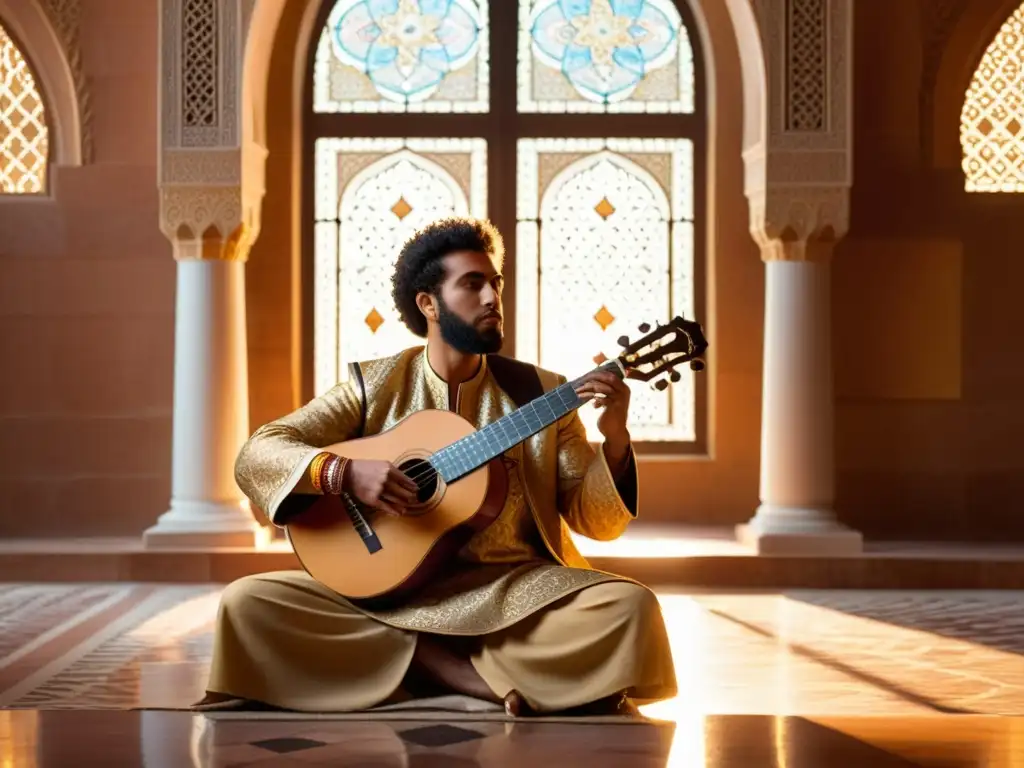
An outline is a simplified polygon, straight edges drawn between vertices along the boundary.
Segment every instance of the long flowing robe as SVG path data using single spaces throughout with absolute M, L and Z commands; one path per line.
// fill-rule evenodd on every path
M 591 585 L 628 579 L 593 569 L 576 549 L 569 531 L 602 541 L 617 538 L 637 515 L 637 473 L 632 454 L 624 477 L 614 480 L 602 450 L 593 450 L 575 410 L 503 454 L 510 481 L 506 502 L 497 520 L 465 544 L 447 572 L 399 607 L 371 610 L 339 598 L 344 604 L 395 628 L 448 635 L 482 635 L 506 628 L 559 600 Z M 499 385 L 488 366 L 486 356 L 474 377 L 459 386 L 455 404 L 449 402 L 449 386 L 430 367 L 425 347 L 414 347 L 395 355 L 352 365 L 349 378 L 294 412 L 256 430 L 242 450 L 236 463 L 236 478 L 245 495 L 277 525 L 284 525 L 314 499 L 294 491 L 321 447 L 386 430 L 421 409 L 452 409 L 479 428 L 517 409 L 517 405 Z M 537 368 L 545 392 L 565 383 L 565 377 Z

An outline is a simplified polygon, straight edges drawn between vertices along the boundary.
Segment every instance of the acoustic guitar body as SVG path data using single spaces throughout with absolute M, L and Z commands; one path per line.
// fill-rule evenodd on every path
M 400 518 L 359 507 L 377 540 L 369 543 L 356 527 L 342 497 L 322 496 L 286 526 L 290 542 L 303 568 L 315 579 L 346 598 L 374 605 L 402 601 L 417 590 L 478 531 L 486 527 L 499 515 L 507 496 L 507 474 L 499 456 L 448 486 L 426 461 L 427 456 L 475 432 L 474 425 L 451 411 L 427 410 L 415 412 L 385 432 L 328 446 L 323 450 L 352 459 L 387 460 L 424 486 L 417 503 Z

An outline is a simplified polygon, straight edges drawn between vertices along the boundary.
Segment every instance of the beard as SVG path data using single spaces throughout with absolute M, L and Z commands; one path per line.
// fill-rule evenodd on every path
M 499 352 L 503 344 L 503 338 L 500 326 L 496 325 L 482 330 L 477 328 L 474 324 L 466 322 L 448 308 L 442 298 L 438 297 L 439 311 L 438 323 L 442 338 L 452 347 L 463 354 L 491 354 Z

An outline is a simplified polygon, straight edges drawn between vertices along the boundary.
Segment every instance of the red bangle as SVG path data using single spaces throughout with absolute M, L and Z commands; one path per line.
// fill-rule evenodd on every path
M 320 484 L 325 494 L 338 495 L 342 494 L 343 486 L 344 472 L 349 459 L 333 456 L 325 462 L 320 471 Z

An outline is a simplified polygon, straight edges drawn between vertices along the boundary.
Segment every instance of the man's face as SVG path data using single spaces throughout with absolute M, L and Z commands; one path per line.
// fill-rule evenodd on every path
M 499 352 L 503 342 L 503 325 L 501 295 L 504 280 L 487 253 L 475 251 L 459 251 L 447 255 L 443 260 L 446 275 L 440 290 L 438 320 L 442 337 L 452 347 L 466 354 L 485 354 Z

